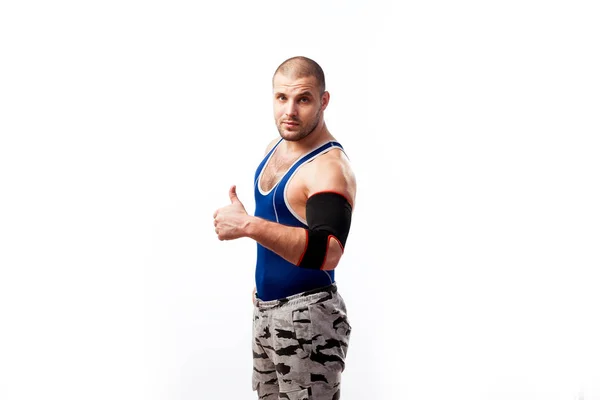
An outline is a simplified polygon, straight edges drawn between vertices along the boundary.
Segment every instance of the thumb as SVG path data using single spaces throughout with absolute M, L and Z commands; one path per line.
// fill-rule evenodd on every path
M 236 185 L 234 185 L 230 188 L 229 192 L 229 196 L 232 203 L 232 204 L 238 202 L 236 203 L 241 203 L 237 195 L 236 190 Z

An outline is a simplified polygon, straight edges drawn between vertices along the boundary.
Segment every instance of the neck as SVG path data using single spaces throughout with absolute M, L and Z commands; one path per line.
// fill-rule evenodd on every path
M 327 128 L 324 122 L 321 122 L 315 129 L 315 130 L 306 137 L 298 141 L 285 141 L 287 150 L 294 153 L 304 153 L 315 148 L 319 144 L 323 143 L 330 140 L 334 140 L 334 137 L 330 133 Z

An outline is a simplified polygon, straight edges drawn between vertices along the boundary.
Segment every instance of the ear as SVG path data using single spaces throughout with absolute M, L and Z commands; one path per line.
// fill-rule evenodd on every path
M 321 99 L 321 111 L 323 111 L 327 108 L 330 98 L 330 93 L 327 91 L 325 91 L 322 96 Z

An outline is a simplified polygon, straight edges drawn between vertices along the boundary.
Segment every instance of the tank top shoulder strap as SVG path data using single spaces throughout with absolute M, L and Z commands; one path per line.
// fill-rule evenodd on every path
M 287 182 L 295 173 L 297 169 L 306 163 L 310 162 L 315 158 L 333 148 L 338 148 L 342 151 L 344 151 L 343 146 L 338 142 L 334 141 L 330 141 L 323 144 L 317 148 L 309 152 L 298 159 L 290 168 L 281 180 L 281 186 L 285 186 Z
M 279 139 L 276 143 L 269 151 L 266 155 L 265 158 L 265 160 L 268 159 L 275 150 L 283 140 L 283 138 L 279 138 Z
M 263 158 L 256 171 L 255 176 L 255 180 L 254 185 L 256 186 L 257 184 L 263 169 L 270 158 L 283 139 L 284 138 L 280 138 L 276 143 L 267 153 Z
M 296 161 L 292 168 L 294 170 L 296 169 L 305 163 L 310 161 L 318 156 L 323 153 L 333 148 L 338 148 L 342 151 L 344 151 L 343 147 L 339 142 L 335 141 L 330 141 L 323 144 L 322 145 L 306 154 Z

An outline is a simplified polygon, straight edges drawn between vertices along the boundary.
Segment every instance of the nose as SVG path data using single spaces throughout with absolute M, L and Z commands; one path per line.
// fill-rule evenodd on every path
M 295 102 L 291 101 L 289 101 L 285 106 L 285 114 L 290 118 L 292 118 L 296 116 L 297 114 L 297 108 Z

